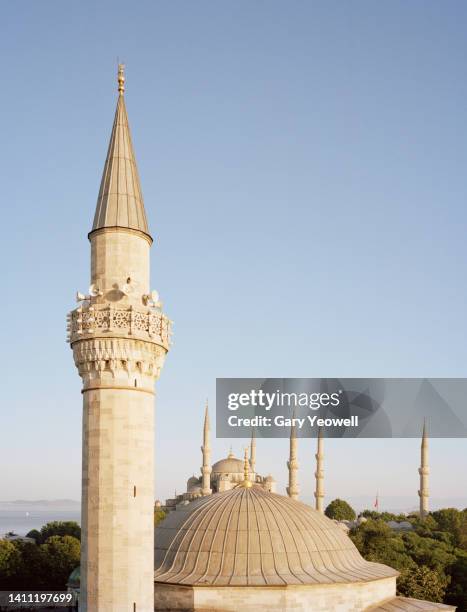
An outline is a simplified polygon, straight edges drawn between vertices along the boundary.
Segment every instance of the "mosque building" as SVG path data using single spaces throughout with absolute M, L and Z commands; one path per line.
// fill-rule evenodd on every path
M 211 465 L 209 416 L 206 410 L 203 434 L 201 474 L 188 480 L 186 493 L 163 507 L 175 507 L 154 531 L 154 388 L 170 346 L 170 322 L 149 282 L 151 236 L 148 228 L 124 99 L 125 81 L 123 66 L 119 66 L 117 106 L 91 233 L 91 283 L 88 295 L 77 294 L 79 305 L 68 315 L 69 341 L 83 386 L 82 553 L 80 570 L 69 583 L 80 595 L 80 610 L 92 612 L 189 612 L 202 611 L 257 612 L 263 610 L 305 612 L 377 612 L 455 610 L 450 606 L 396 597 L 397 571 L 384 565 L 364 560 L 344 530 L 323 514 L 324 482 L 324 445 L 322 436 L 317 439 L 315 509 L 299 500 L 298 443 L 295 430 L 290 437 L 288 496 L 275 493 L 275 481 L 256 472 L 256 438 L 242 461 L 231 454 Z M 428 512 L 428 449 L 425 431 L 420 472 L 420 503 L 424 513 Z
M 199 476 L 192 475 L 187 481 L 186 491 L 166 500 L 164 504 L 156 499 L 155 508 L 166 512 L 174 510 L 200 497 L 214 493 L 227 491 L 233 489 L 243 481 L 244 475 L 244 461 L 233 454 L 232 449 L 226 457 L 210 465 L 210 426 L 208 408 L 206 403 L 203 429 L 202 462 L 201 472 Z M 271 475 L 263 476 L 256 472 L 256 442 L 255 431 L 253 430 L 250 448 L 249 468 L 250 480 L 257 486 L 271 492 L 276 492 L 276 481 Z
M 341 524 L 324 516 L 324 443 L 322 430 L 317 438 L 315 508 L 299 501 L 298 468 L 298 444 L 296 432 L 292 427 L 290 438 L 287 496 L 279 495 L 266 487 L 252 470 L 252 448 L 256 449 L 256 442 L 253 436 L 249 456 L 245 448 L 242 480 L 238 482 L 236 469 L 227 464 L 235 478 L 226 490 L 202 492 L 196 476 L 198 497 L 191 503 L 187 498 L 157 526 L 155 533 L 155 609 L 161 612 L 178 611 L 237 611 L 254 612 L 258 610 L 317 612 L 415 612 L 456 609 L 451 606 L 396 596 L 397 571 L 383 564 L 366 561 L 360 554 Z M 425 479 L 421 488 L 424 511 L 428 508 L 427 474 L 428 450 L 427 434 L 424 427 L 422 442 L 422 473 Z M 203 450 L 209 443 L 205 425 Z

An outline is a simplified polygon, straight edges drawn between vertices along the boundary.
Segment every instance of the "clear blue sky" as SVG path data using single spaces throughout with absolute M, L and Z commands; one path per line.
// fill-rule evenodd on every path
M 2 144 L 0 151 L 2 178 L 2 351 L 2 425 L 0 499 L 80 497 L 81 385 L 65 337 L 65 315 L 74 305 L 74 293 L 89 286 L 89 232 L 115 107 L 117 56 L 127 64 L 127 105 L 151 229 L 154 236 L 152 278 L 175 325 L 175 342 L 158 385 L 156 456 L 158 497 L 183 488 L 187 476 L 199 470 L 201 417 L 206 395 L 214 409 L 215 376 L 363 376 L 464 376 L 466 371 L 467 73 L 466 3 L 459 2 L 280 2 L 276 1 L 196 2 L 47 1 L 3 3 L 1 9 Z M 327 444 L 326 489 L 330 497 L 356 495 L 413 495 L 416 505 L 418 441 L 354 441 Z M 432 441 L 432 494 L 438 497 L 467 496 L 466 441 Z M 281 490 L 285 483 L 286 439 L 259 444 L 258 471 L 275 474 Z M 314 466 L 311 441 L 301 447 L 301 483 L 306 497 L 311 495 Z M 214 459 L 226 453 L 228 441 L 214 442 Z

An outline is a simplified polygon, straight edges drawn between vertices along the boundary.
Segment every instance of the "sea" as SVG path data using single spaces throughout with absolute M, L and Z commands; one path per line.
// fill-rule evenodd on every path
M 0 540 L 7 532 L 13 532 L 18 535 L 26 535 L 30 530 L 35 529 L 39 530 L 44 525 L 49 522 L 56 521 L 75 521 L 80 523 L 80 514 L 79 510 L 38 510 L 32 509 L 28 511 L 22 510 L 0 510 Z

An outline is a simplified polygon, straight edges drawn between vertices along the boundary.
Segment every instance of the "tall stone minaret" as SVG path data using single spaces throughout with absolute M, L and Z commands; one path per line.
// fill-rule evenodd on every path
M 315 497 L 315 506 L 316 510 L 322 513 L 324 512 L 323 502 L 324 498 L 324 444 L 322 427 L 320 428 L 318 433 L 317 446 L 317 453 L 315 454 L 316 462 L 316 473 L 315 471 L 316 486 L 314 495 Z
M 203 463 L 201 470 L 202 474 L 202 496 L 210 495 L 212 492 L 210 480 L 212 469 L 210 461 L 211 457 L 210 434 L 210 427 L 208 407 L 208 401 L 206 401 L 203 435 L 203 444 L 201 447 Z
M 428 478 L 429 474 L 428 457 L 428 440 L 426 424 L 426 420 L 424 421 L 421 446 L 421 464 L 418 471 L 420 476 L 420 489 L 418 492 L 420 499 L 420 518 L 423 519 L 429 514 L 429 499 Z
M 124 100 L 124 72 L 121 64 L 118 71 L 118 101 L 92 229 L 88 236 L 91 244 L 91 283 L 88 296 L 76 295 L 80 305 L 68 315 L 69 341 L 82 383 L 83 404 L 82 483 L 82 538 L 80 610 L 92 612 L 147 612 L 154 609 L 154 383 L 158 379 L 169 346 L 170 322 L 161 311 L 156 292 L 150 293 L 150 249 L 152 239 L 149 233 Z
M 252 430 L 251 442 L 250 447 L 250 477 L 253 483 L 255 482 L 256 470 L 256 436 L 255 427 Z
M 298 499 L 300 490 L 298 484 L 298 471 L 299 465 L 297 457 L 297 449 L 298 445 L 297 442 L 296 427 L 294 424 L 291 428 L 290 439 L 290 445 L 289 460 L 287 463 L 289 474 L 289 485 L 287 488 L 287 495 L 293 499 Z

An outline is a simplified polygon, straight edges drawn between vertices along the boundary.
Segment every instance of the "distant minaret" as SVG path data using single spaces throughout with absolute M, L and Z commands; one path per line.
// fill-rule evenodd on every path
M 244 478 L 242 482 L 238 485 L 239 487 L 250 488 L 253 486 L 253 485 L 250 478 L 249 467 L 248 452 L 248 448 L 245 448 L 244 453 Z
M 77 294 L 79 305 L 68 316 L 69 341 L 82 383 L 83 410 L 82 443 L 81 582 L 80 611 L 97 612 L 149 611 L 154 609 L 154 385 L 160 374 L 170 343 L 170 321 L 161 312 L 159 302 L 150 288 L 150 250 L 152 239 L 149 233 L 124 99 L 125 79 L 123 65 L 118 66 L 118 100 L 92 228 L 88 236 L 91 247 L 91 272 L 89 295 Z
M 255 428 L 253 428 L 252 432 L 250 450 L 250 474 L 253 481 L 254 481 L 256 472 L 256 437 Z
M 298 484 L 298 480 L 297 480 L 299 464 L 297 458 L 297 444 L 296 427 L 294 424 L 291 428 L 290 439 L 290 445 L 289 462 L 288 460 L 287 465 L 289 472 L 289 485 L 287 488 L 287 495 L 293 499 L 298 499 L 299 494 L 300 490 Z
M 206 401 L 203 436 L 203 444 L 201 448 L 202 453 L 203 463 L 201 470 L 202 474 L 202 495 L 205 496 L 210 495 L 212 491 L 210 484 L 210 477 L 212 470 L 210 463 L 211 450 L 210 441 L 210 426 L 208 408 L 208 401 Z
M 317 453 L 315 454 L 316 462 L 316 470 L 315 475 L 316 483 L 316 487 L 314 495 L 315 497 L 315 506 L 316 510 L 322 513 L 324 512 L 323 504 L 324 494 L 324 444 L 322 428 L 320 428 L 318 433 L 317 446 Z
M 420 518 L 423 519 L 429 514 L 429 499 L 428 478 L 429 474 L 428 459 L 428 440 L 426 424 L 426 420 L 424 421 L 421 448 L 421 465 L 419 469 L 420 481 L 420 489 L 418 492 L 420 499 Z

